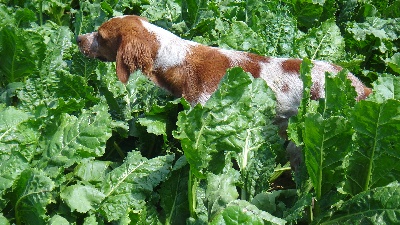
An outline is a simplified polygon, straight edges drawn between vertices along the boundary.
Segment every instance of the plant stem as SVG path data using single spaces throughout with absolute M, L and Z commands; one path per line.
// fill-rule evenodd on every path
M 188 196 L 190 215 L 193 218 L 197 218 L 195 210 L 196 208 L 196 196 L 197 184 L 197 180 L 191 169 L 190 169 L 189 173 L 188 190 Z
M 43 24 L 43 11 L 42 13 L 43 7 L 43 1 L 39 1 L 39 21 L 40 19 L 39 23 L 40 21 L 40 26 L 44 25 Z

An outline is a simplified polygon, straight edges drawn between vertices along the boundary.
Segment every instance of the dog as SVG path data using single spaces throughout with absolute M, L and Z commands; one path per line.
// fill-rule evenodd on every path
M 204 45 L 191 41 L 185 40 L 164 29 L 150 23 L 145 18 L 134 15 L 126 15 L 112 18 L 100 26 L 99 31 L 77 36 L 77 43 L 81 52 L 88 57 L 110 62 L 116 62 L 116 73 L 121 82 L 126 83 L 131 73 L 137 70 L 141 70 L 151 80 L 159 86 L 167 90 L 177 97 L 183 97 L 193 105 L 199 103 L 203 105 L 217 88 L 220 81 L 225 74 L 227 69 L 234 67 L 242 67 L 244 71 L 251 73 L 254 78 L 263 78 L 275 94 L 277 102 L 276 113 L 276 119 L 280 136 L 287 139 L 286 131 L 289 117 L 296 115 L 302 97 L 303 85 L 299 72 L 302 60 L 293 58 L 278 58 L 268 57 L 246 52 L 223 49 Z M 311 75 L 312 79 L 311 94 L 312 99 L 324 98 L 325 72 L 337 73 L 343 69 L 338 66 L 327 62 L 314 60 Z M 351 72 L 347 76 L 357 92 L 357 100 L 364 99 L 371 93 L 371 89 L 367 87 L 357 78 Z

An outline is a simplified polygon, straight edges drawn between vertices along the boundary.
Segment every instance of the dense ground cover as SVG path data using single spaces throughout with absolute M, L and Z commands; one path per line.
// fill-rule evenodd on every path
M 271 1 L 176 0 L 82 1 L 49 0 L 14 1 L 0 0 L 0 224 L 274 224 L 396 224 L 400 223 L 400 83 L 399 79 L 400 69 L 400 1 L 329 1 L 293 0 Z M 139 71 L 134 73 L 126 86 L 117 80 L 113 63 L 105 63 L 83 57 L 74 42 L 76 35 L 92 31 L 109 18 L 123 14 L 138 14 L 184 38 L 210 45 L 249 51 L 263 55 L 305 58 L 302 70 L 305 92 L 298 116 L 292 119 L 289 128 L 289 138 L 302 147 L 305 163 L 298 173 L 292 176 L 295 185 L 279 189 L 274 183 L 281 173 L 288 170 L 283 145 L 272 122 L 275 104 L 273 93 L 262 80 L 253 78 L 237 67 L 228 71 L 218 90 L 204 106 L 191 107 L 182 99 L 173 99 L 170 95 L 147 80 Z M 343 73 L 326 77 L 326 97 L 318 101 L 309 100 L 310 66 L 308 59 L 318 59 L 334 62 L 348 69 L 373 88 L 373 94 L 366 101 L 354 102 L 355 93 Z

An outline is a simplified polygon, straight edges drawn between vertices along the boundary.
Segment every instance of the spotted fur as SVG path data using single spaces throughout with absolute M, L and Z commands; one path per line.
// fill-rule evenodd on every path
M 182 39 L 168 31 L 150 23 L 144 18 L 137 16 L 123 16 L 113 18 L 101 25 L 97 32 L 78 36 L 77 42 L 82 53 L 91 58 L 96 58 L 106 61 L 116 61 L 116 70 L 118 78 L 125 84 L 131 73 L 139 69 L 158 85 L 168 90 L 176 96 L 185 98 L 193 104 L 199 103 L 204 104 L 215 90 L 228 68 L 239 66 L 257 78 L 263 78 L 276 95 L 277 101 L 277 115 L 276 120 L 279 127 L 281 136 L 286 138 L 286 131 L 288 118 L 296 114 L 302 96 L 303 84 L 299 74 L 301 59 L 266 57 L 250 53 L 206 46 L 198 43 Z M 313 99 L 324 98 L 325 72 L 338 73 L 342 68 L 327 62 L 319 61 L 313 61 L 311 94 Z M 365 99 L 372 91 L 361 83 L 353 74 L 349 73 L 348 76 L 357 93 L 357 100 Z

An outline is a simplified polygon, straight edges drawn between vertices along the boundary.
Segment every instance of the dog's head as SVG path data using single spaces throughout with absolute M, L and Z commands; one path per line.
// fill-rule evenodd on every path
M 130 74 L 137 69 L 141 69 L 145 73 L 151 71 L 153 62 L 153 59 L 157 52 L 157 43 L 154 36 L 147 31 L 143 26 L 141 22 L 146 20 L 138 16 L 130 15 L 132 16 L 127 16 L 115 17 L 102 24 L 96 32 L 80 35 L 77 38 L 77 43 L 81 52 L 88 57 L 110 62 L 116 61 L 117 76 L 121 82 L 126 83 Z

